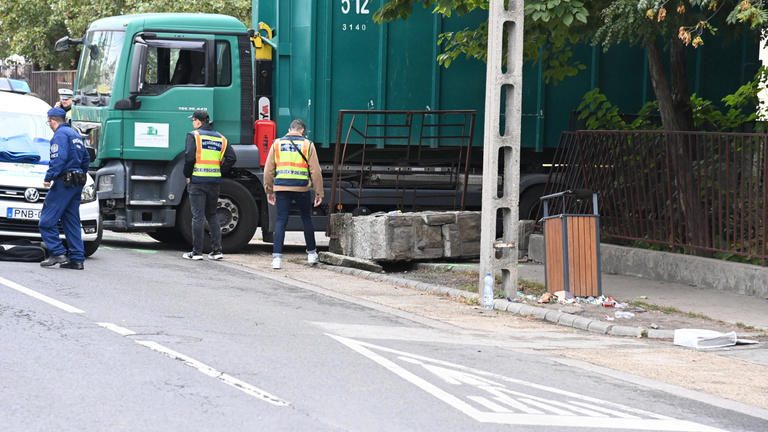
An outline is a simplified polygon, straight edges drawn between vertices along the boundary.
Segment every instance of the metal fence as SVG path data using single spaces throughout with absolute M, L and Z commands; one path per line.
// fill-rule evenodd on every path
M 581 131 L 564 133 L 554 161 L 547 193 L 565 189 L 588 189 L 600 193 L 602 237 L 610 241 L 641 242 L 683 252 L 707 256 L 717 253 L 739 256 L 768 263 L 767 239 L 768 191 L 765 184 L 768 161 L 766 154 L 768 134 L 640 131 Z
M 330 201 L 331 208 L 339 212 L 344 208 L 342 194 L 350 197 L 346 205 L 356 209 L 362 207 L 366 191 L 377 189 L 378 198 L 383 199 L 382 189 L 392 190 L 393 196 L 387 197 L 389 203 L 394 196 L 401 200 L 400 208 L 411 210 L 432 208 L 438 202 L 444 204 L 450 201 L 453 209 L 464 208 L 469 180 L 469 170 L 476 112 L 469 110 L 419 111 L 374 110 L 339 110 L 332 173 Z M 425 194 L 427 189 L 431 191 L 429 198 Z
M 35 71 L 30 73 L 28 78 L 31 90 L 42 99 L 52 105 L 58 101 L 58 88 L 67 88 L 72 89 L 74 84 L 76 70 L 70 70 L 68 71 Z
M 58 92 L 58 88 L 66 88 L 73 89 L 76 72 L 76 70 L 34 71 L 31 64 L 19 65 L 6 66 L 0 65 L 0 76 L 26 80 L 29 84 L 31 91 L 39 97 L 52 105 L 59 101 Z

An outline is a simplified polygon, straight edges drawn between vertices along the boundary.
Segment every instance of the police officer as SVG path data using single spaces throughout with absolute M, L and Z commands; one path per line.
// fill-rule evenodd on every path
M 55 106 L 63 109 L 66 114 L 65 118 L 69 124 L 71 121 L 71 110 L 73 102 L 73 91 L 70 89 L 63 88 L 59 89 L 58 88 L 59 100 L 55 105 Z
M 192 230 L 193 250 L 182 255 L 183 259 L 198 260 L 203 260 L 202 252 L 204 240 L 204 223 L 207 219 L 212 243 L 212 250 L 208 255 L 209 259 L 220 261 L 223 257 L 221 239 L 221 229 L 216 213 L 221 182 L 223 173 L 227 173 L 234 165 L 236 161 L 235 153 L 224 136 L 212 129 L 208 113 L 203 110 L 196 110 L 190 117 L 195 130 L 187 134 L 185 149 L 185 162 L 183 171 L 188 183 L 188 192 L 192 215 Z
M 276 206 L 277 214 L 274 232 L 272 269 L 280 269 L 282 264 L 282 253 L 286 227 L 292 202 L 296 204 L 300 212 L 303 224 L 308 264 L 315 265 L 318 261 L 311 210 L 311 206 L 317 207 L 322 203 L 324 190 L 321 170 L 314 143 L 304 137 L 305 127 L 303 121 L 296 119 L 291 122 L 287 134 L 273 143 L 267 156 L 264 174 L 264 184 L 269 204 Z M 310 189 L 314 188 L 315 197 L 312 201 Z
M 48 123 L 54 133 L 50 143 L 50 157 L 49 168 L 44 179 L 44 187 L 49 188 L 40 216 L 39 227 L 41 236 L 49 251 L 49 257 L 39 264 L 44 267 L 50 267 L 60 263 L 60 268 L 83 270 L 85 255 L 81 232 L 81 226 L 79 210 L 82 191 L 85 184 L 90 158 L 80 135 L 68 125 L 65 119 L 66 113 L 62 108 L 54 107 L 48 111 Z M 64 247 L 59 235 L 58 225 L 61 220 L 68 248 Z

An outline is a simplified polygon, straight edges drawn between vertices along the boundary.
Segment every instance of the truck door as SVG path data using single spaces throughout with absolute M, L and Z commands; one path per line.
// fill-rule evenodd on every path
M 214 91 L 215 49 L 212 35 L 195 35 L 187 39 L 156 34 L 135 42 L 143 45 L 141 50 L 134 49 L 134 56 L 141 56 L 131 61 L 132 68 L 137 68 L 139 80 L 137 101 L 141 104 L 137 109 L 124 112 L 123 145 L 123 158 L 135 160 L 171 160 L 184 150 L 185 134 L 193 129 L 189 117 L 195 109 L 207 110 L 212 120 L 216 119 L 213 102 Z

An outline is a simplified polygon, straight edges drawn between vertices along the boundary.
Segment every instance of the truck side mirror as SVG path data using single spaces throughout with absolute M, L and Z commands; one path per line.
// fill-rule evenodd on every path
M 129 85 L 129 97 L 124 99 L 118 100 L 115 105 L 115 109 L 120 110 L 135 110 L 140 108 L 141 102 L 136 99 L 143 86 L 144 75 L 148 46 L 140 42 L 136 42 L 134 45 L 133 55 L 131 61 Z
M 53 49 L 57 52 L 61 52 L 69 50 L 73 46 L 78 45 L 83 43 L 83 38 L 77 39 L 73 39 L 68 36 L 64 36 L 56 41 Z

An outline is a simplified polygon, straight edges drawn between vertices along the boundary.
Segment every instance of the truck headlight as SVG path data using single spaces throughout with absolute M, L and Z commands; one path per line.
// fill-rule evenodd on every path
M 98 181 L 98 192 L 110 192 L 113 190 L 114 182 L 114 175 L 112 174 L 107 175 L 99 176 Z
M 81 203 L 85 203 L 94 201 L 97 198 L 96 189 L 93 183 L 91 183 L 84 186 L 81 195 Z

